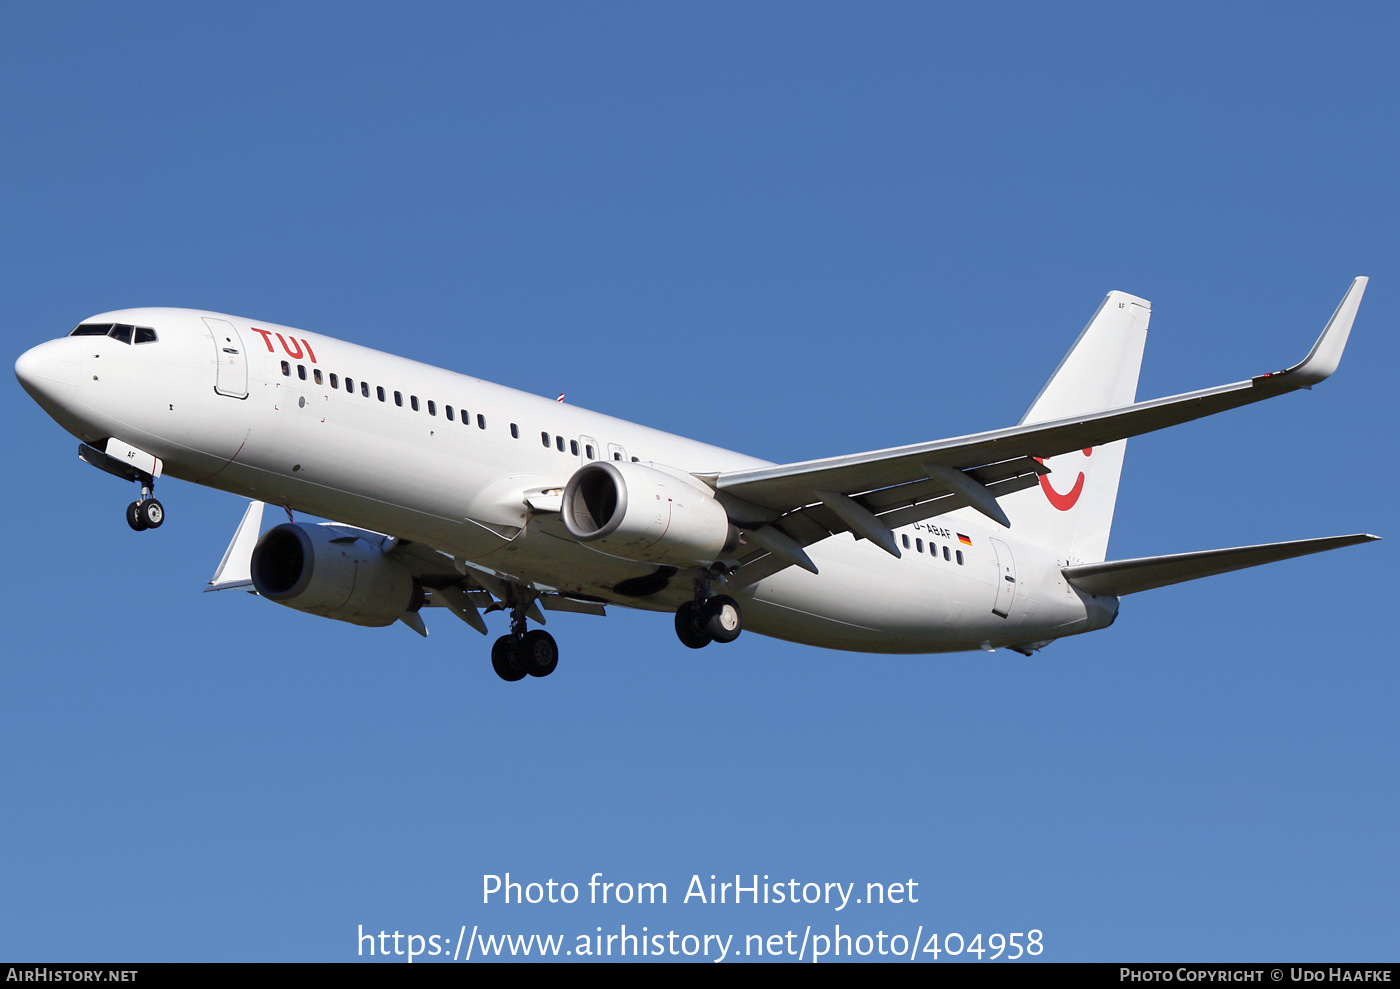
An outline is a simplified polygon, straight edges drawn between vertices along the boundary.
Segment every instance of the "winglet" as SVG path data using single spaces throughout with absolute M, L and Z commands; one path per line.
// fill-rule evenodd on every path
M 1264 377 L 1283 377 L 1287 385 L 1294 387 L 1309 387 L 1326 379 L 1337 370 L 1368 280 L 1365 275 L 1355 279 L 1310 352 L 1303 361 L 1284 371 Z

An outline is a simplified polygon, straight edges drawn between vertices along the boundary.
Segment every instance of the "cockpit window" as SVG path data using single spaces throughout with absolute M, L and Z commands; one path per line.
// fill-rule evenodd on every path
M 135 327 L 129 324 L 94 323 L 78 325 L 69 336 L 109 336 L 127 344 L 141 344 L 157 342 L 158 338 L 155 329 L 148 327 Z

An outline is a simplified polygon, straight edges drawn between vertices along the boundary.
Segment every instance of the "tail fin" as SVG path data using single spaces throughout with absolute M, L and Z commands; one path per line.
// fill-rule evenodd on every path
M 1126 445 L 1126 439 L 1099 447 L 1054 457 L 1043 462 L 1052 472 L 1041 478 L 1040 485 L 999 499 L 1018 536 L 1051 549 L 1076 564 L 1104 561 Z M 1115 290 L 1109 293 L 1022 418 L 1024 425 L 1125 406 L 1134 402 L 1151 309 L 1150 302 Z

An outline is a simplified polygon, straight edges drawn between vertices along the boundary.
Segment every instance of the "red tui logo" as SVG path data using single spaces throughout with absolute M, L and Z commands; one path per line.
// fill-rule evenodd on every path
M 271 336 L 275 335 L 280 343 L 284 352 L 293 359 L 300 360 L 303 356 L 303 346 L 306 354 L 312 364 L 316 364 L 317 360 L 309 342 L 303 339 L 298 343 L 297 338 L 292 338 L 290 346 L 282 334 L 253 327 L 252 331 L 261 335 L 267 345 L 269 352 L 275 353 L 275 349 L 272 344 Z
M 1045 474 L 1039 477 L 1040 485 L 1051 505 L 1059 511 L 1069 511 L 1078 501 L 1082 493 L 1085 482 L 1085 474 L 1080 471 L 1074 484 L 1068 493 L 1062 494 L 1053 488 Z M 1087 448 L 1082 451 L 1085 457 L 1091 456 L 1093 448 Z M 1035 457 L 1036 461 L 1043 464 L 1045 458 Z

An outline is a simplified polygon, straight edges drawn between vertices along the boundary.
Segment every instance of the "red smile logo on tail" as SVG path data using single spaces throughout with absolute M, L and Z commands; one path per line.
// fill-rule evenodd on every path
M 1040 485 L 1051 505 L 1059 511 L 1067 511 L 1074 507 L 1081 495 L 1085 484 L 1085 474 L 1080 471 L 1074 484 L 1069 492 L 1065 494 L 1061 494 L 1052 487 L 1047 476 L 1043 475 L 1039 478 Z M 1087 448 L 1082 451 L 1085 457 L 1091 456 L 1092 448 Z M 1045 458 L 1035 457 L 1036 461 L 1043 464 Z

